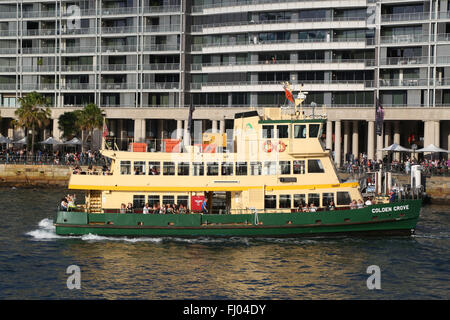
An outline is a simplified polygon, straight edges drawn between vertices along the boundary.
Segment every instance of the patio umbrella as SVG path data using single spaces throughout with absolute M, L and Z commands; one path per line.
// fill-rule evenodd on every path
M 14 141 L 11 143 L 16 144 L 27 144 L 27 137 L 25 137 L 19 140 L 15 141 Z
M 446 153 L 450 153 L 450 150 L 446 150 L 435 146 L 434 144 L 431 144 L 421 149 L 418 149 L 414 151 L 417 152 L 424 152 L 441 153 L 439 152 Z
M 12 142 L 8 137 L 0 136 L 0 144 L 10 144 Z
M 57 140 L 52 137 L 50 137 L 45 140 L 40 142 L 41 144 L 54 145 L 59 145 L 64 144 L 61 141 Z
M 74 138 L 68 141 L 64 142 L 65 145 L 81 145 L 81 141 L 78 138 L 74 137 Z
M 408 149 L 399 145 L 395 143 L 387 147 L 382 149 L 382 151 L 386 151 L 401 152 L 410 152 L 414 151 L 412 149 Z

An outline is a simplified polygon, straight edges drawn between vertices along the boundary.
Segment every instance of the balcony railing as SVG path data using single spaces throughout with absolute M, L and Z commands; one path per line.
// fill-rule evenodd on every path
M 137 84 L 135 83 L 101 83 L 101 89 L 106 90 L 128 90 L 137 89 Z
M 148 25 L 144 28 L 144 32 L 154 32 L 152 33 L 161 32 L 180 32 L 181 30 L 181 26 L 178 24 L 171 24 L 169 25 Z
M 180 50 L 180 46 L 177 44 L 154 44 L 150 45 L 145 45 L 144 47 L 144 51 L 176 51 Z
M 175 89 L 179 89 L 179 82 L 144 82 L 142 88 L 145 89 L 156 90 L 161 89 L 166 90 Z
M 124 26 L 122 27 L 102 27 L 101 29 L 102 33 L 113 34 L 133 33 L 139 32 L 138 31 L 138 27 L 136 26 Z
M 151 64 L 144 64 L 143 66 L 143 70 L 149 70 L 153 71 L 153 70 L 157 71 L 172 70 L 176 70 L 180 69 L 180 64 L 178 63 L 153 63 Z
M 409 65 L 424 64 L 428 64 L 428 61 L 429 57 L 425 56 L 415 56 L 413 57 L 393 57 L 382 59 L 380 61 L 380 65 Z
M 278 81 L 255 81 L 225 82 L 218 82 L 196 83 L 191 83 L 191 90 L 197 90 L 208 87 L 215 87 L 220 86 L 224 87 L 233 86 L 249 86 L 272 85 L 281 85 L 282 80 Z M 295 84 L 314 85 L 360 85 L 364 85 L 364 87 L 373 88 L 374 86 L 374 80 L 297 80 Z
M 101 51 L 105 53 L 128 52 L 136 52 L 137 48 L 137 46 L 135 45 L 117 45 L 113 46 L 107 45 L 108 46 L 103 46 L 101 47 Z
M 155 13 L 180 12 L 181 10 L 181 6 L 177 5 L 164 5 L 162 6 L 145 6 L 144 9 L 144 13 Z
M 399 44 L 405 44 L 412 43 L 427 42 L 430 40 L 429 35 L 422 34 L 424 35 L 399 35 L 385 36 L 381 36 L 380 39 L 381 44 L 390 44 L 394 43 Z
M 432 85 L 433 80 L 431 78 L 430 80 L 426 79 L 380 79 L 379 83 L 380 87 L 396 87 L 403 86 L 401 87 L 420 86 L 425 86 Z
M 138 66 L 135 64 L 102 64 L 101 67 L 101 71 L 106 71 L 104 72 L 113 71 L 118 71 L 116 72 L 123 71 L 132 71 L 139 70 L 139 66 Z
M 362 21 L 366 21 L 368 17 L 326 17 L 322 18 L 313 18 L 291 19 L 280 19 L 257 21 L 243 21 L 231 22 L 219 23 L 196 25 L 191 26 L 191 32 L 202 32 L 204 29 L 209 28 L 228 27 L 241 26 L 264 25 L 274 24 L 291 23 L 303 23 L 326 22 L 339 22 Z
M 430 12 L 417 12 L 415 13 L 411 13 L 389 14 L 382 14 L 381 17 L 381 22 L 389 22 L 408 21 L 426 20 L 433 19 L 434 19 L 435 15 L 433 12 L 430 16 Z

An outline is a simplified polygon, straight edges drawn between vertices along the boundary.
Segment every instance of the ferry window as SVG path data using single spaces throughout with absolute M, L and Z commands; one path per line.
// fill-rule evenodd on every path
M 322 205 L 324 206 L 328 206 L 332 200 L 334 203 L 334 193 L 323 193 L 322 196 Z
M 314 138 L 318 137 L 319 132 L 320 124 L 310 124 L 309 127 L 309 136 L 310 138 Z
M 261 175 L 262 173 L 262 163 L 260 162 L 251 162 L 250 165 L 250 175 Z
M 313 160 L 308 160 L 308 173 L 323 173 L 324 171 L 324 169 L 320 160 L 318 159 L 311 159 Z
M 293 163 L 293 174 L 305 174 L 305 161 L 303 160 L 294 160 Z
M 120 171 L 122 175 L 130 175 L 131 173 L 131 161 L 121 161 L 120 164 Z
M 265 195 L 265 208 L 276 208 L 276 195 Z
M 181 196 L 177 196 L 177 205 L 179 206 L 181 204 L 186 208 L 188 208 L 188 202 L 189 196 L 183 196 L 179 195 Z
M 279 170 L 280 174 L 291 174 L 291 172 L 290 161 L 279 161 Z
M 207 175 L 210 176 L 217 176 L 219 173 L 219 166 L 217 162 L 208 162 L 207 165 Z
M 315 206 L 318 207 L 320 206 L 320 194 L 316 193 L 312 193 L 308 194 L 308 202 L 309 204 L 314 203 Z
M 181 162 L 179 163 L 178 164 L 178 175 L 181 176 L 188 176 L 189 174 L 189 162 Z
M 279 198 L 279 208 L 291 208 L 291 195 L 280 195 Z
M 193 176 L 203 176 L 204 174 L 204 164 L 200 162 L 195 162 L 192 164 L 193 170 Z
M 276 169 L 277 163 L 274 161 L 266 161 L 264 164 L 264 169 L 263 174 L 266 175 L 276 175 Z
M 150 175 L 159 175 L 160 173 L 160 162 L 148 162 L 149 174 Z
M 160 202 L 160 196 L 158 195 L 149 195 L 148 197 L 148 201 L 149 207 L 158 206 Z
M 294 138 L 306 138 L 306 125 L 294 125 Z
M 144 207 L 145 203 L 145 195 L 133 195 L 133 205 L 134 209 L 139 209 Z
M 288 127 L 288 125 L 278 125 L 277 128 L 277 132 L 278 138 L 289 138 Z
M 237 162 L 236 165 L 236 175 L 247 175 L 247 162 Z
M 274 138 L 274 126 L 272 125 L 263 125 L 262 128 L 262 138 L 267 139 Z
M 145 161 L 135 161 L 134 164 L 134 174 L 137 175 L 144 175 L 145 173 Z
M 224 161 L 221 166 L 221 174 L 224 175 L 222 176 L 233 175 L 233 170 L 234 164 L 230 162 L 226 163 Z
M 171 205 L 174 204 L 175 200 L 174 201 L 174 196 L 164 195 L 163 198 L 163 205 L 167 205 L 167 204 Z
M 175 175 L 175 163 L 173 162 L 163 162 L 163 175 Z
M 298 208 L 299 207 L 303 206 L 306 202 L 306 199 L 305 194 L 294 194 L 293 201 L 294 199 L 294 207 Z
M 351 198 L 349 192 L 345 192 L 341 191 L 343 192 L 337 192 L 337 199 L 336 204 L 339 205 L 349 205 L 351 202 Z

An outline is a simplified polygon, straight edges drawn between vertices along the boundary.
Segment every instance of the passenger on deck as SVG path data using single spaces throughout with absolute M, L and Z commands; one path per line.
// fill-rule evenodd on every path
M 304 203 L 303 207 L 302 208 L 302 212 L 309 212 L 310 211 L 309 208 L 308 204 Z
M 145 206 L 143 208 L 143 214 L 149 214 L 149 209 L 150 211 L 149 204 L 147 203 L 145 203 Z
M 126 213 L 133 213 L 133 207 L 132 203 L 128 203 L 126 210 Z
M 335 210 L 335 205 L 333 200 L 331 200 L 328 206 L 328 210 L 333 211 L 331 210 Z
M 186 212 L 185 208 L 184 208 L 183 204 L 180 204 L 179 207 L 179 213 L 181 214 L 185 214 Z
M 61 202 L 60 206 L 62 211 L 67 211 L 68 206 L 67 205 L 66 199 L 64 197 L 61 201 Z
M 126 205 L 123 203 L 121 204 L 120 213 L 126 213 Z
M 357 203 L 357 208 L 359 209 L 364 208 L 364 205 L 361 199 L 359 199 Z
M 356 209 L 357 207 L 357 205 L 356 200 L 353 200 L 350 205 L 350 209 Z
M 372 205 L 371 199 L 369 198 L 368 198 L 365 203 L 366 206 L 368 206 Z
M 317 207 L 313 204 L 315 203 L 311 203 L 310 206 L 309 211 L 312 212 L 316 212 L 317 211 Z

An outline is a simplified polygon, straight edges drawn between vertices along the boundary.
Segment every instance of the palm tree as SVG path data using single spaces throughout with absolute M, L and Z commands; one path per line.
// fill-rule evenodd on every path
M 103 126 L 103 110 L 99 108 L 96 104 L 90 103 L 81 110 L 76 111 L 77 121 L 77 125 L 82 131 L 82 146 L 84 151 L 85 144 L 89 138 L 93 136 L 93 130 L 97 128 L 101 129 Z M 90 147 L 92 148 L 92 138 Z M 88 134 L 85 137 L 85 132 Z
M 16 124 L 26 129 L 31 128 L 32 132 L 31 151 L 33 155 L 34 151 L 35 129 L 39 129 L 49 124 L 51 113 L 49 106 L 50 104 L 49 98 L 45 98 L 40 94 L 34 91 L 30 93 L 25 96 L 18 99 L 20 106 L 15 112 L 17 119 Z

